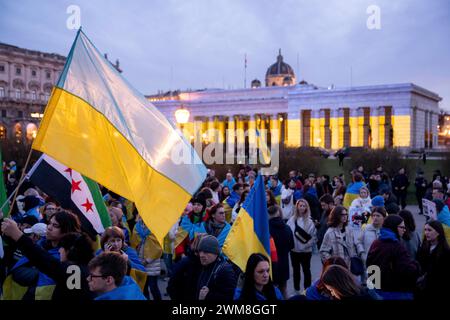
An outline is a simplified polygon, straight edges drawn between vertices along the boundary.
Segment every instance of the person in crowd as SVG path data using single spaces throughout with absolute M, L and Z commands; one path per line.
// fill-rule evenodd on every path
M 272 191 L 268 189 L 266 191 L 266 202 L 268 207 L 271 206 L 278 205 L 278 203 Z
M 198 245 L 202 238 L 206 236 L 206 234 L 198 234 L 196 238 L 192 242 L 190 246 L 190 250 L 188 250 L 185 257 L 184 257 L 174 265 L 173 272 L 168 282 L 167 291 L 172 300 L 184 302 L 184 301 L 188 301 L 192 302 L 197 300 L 196 291 L 197 282 L 200 274 L 201 266 L 200 260 L 198 254 Z
M 43 273 L 39 271 L 27 257 L 23 257 L 9 268 L 9 275 L 14 283 L 16 283 L 23 287 L 27 287 L 26 292 L 22 294 L 22 299 L 26 300 L 43 299 L 51 299 L 52 295 L 50 291 L 45 291 L 45 293 L 36 295 L 36 290 L 40 291 L 44 285 L 54 285 L 54 281 Z M 61 210 L 53 215 L 47 227 L 45 241 L 40 241 L 39 243 L 42 247 L 45 250 L 56 259 L 59 260 L 60 256 L 59 249 L 61 240 L 64 235 L 73 232 L 80 233 L 80 222 L 77 216 L 70 212 Z
M 353 276 L 350 271 L 346 268 L 342 266 L 338 265 L 332 265 L 327 268 L 322 277 L 323 284 L 331 294 L 333 300 L 349 300 L 353 301 L 366 300 L 379 300 L 381 299 L 376 293 L 361 286 L 357 284 Z
M 289 173 L 289 179 L 294 179 L 294 180 L 296 183 L 295 189 L 301 189 L 303 185 L 302 178 L 300 174 L 299 174 L 297 170 L 291 170 Z
M 217 181 L 212 181 L 210 185 L 211 191 L 212 189 L 213 202 L 216 204 L 220 203 L 220 196 L 219 196 L 221 191 L 221 187 L 219 182 Z
M 357 249 L 353 231 L 353 229 L 348 226 L 348 214 L 346 208 L 342 206 L 336 206 L 330 213 L 328 225 L 329 227 L 325 234 L 320 250 L 320 255 L 323 262 L 332 256 L 338 256 L 344 259 L 349 267 L 352 258 L 357 256 Z
M 124 234 L 124 240 L 126 244 L 130 244 L 130 234 L 129 230 L 125 227 L 123 223 L 123 219 L 124 215 L 122 210 L 118 207 L 111 206 L 108 208 L 108 212 L 111 220 L 111 224 L 112 226 L 120 228 Z
M 413 216 L 411 212 L 407 210 L 402 210 L 397 214 L 403 218 L 405 225 L 406 229 L 401 240 L 403 244 L 407 249 L 413 259 L 416 259 L 417 252 L 420 246 L 421 241 L 419 233 L 416 230 L 416 224 Z
M 222 204 L 218 204 L 210 208 L 207 220 L 199 223 L 192 223 L 189 217 L 185 216 L 182 220 L 180 225 L 184 230 L 188 232 L 190 241 L 192 241 L 198 233 L 206 233 L 215 237 L 219 242 L 220 249 L 222 247 L 228 234 L 231 229 L 231 225 L 225 220 L 225 212 L 224 208 Z
M 343 167 L 344 166 L 344 162 L 345 154 L 343 151 L 339 151 L 337 154 L 337 155 L 339 162 L 339 167 Z
M 232 217 L 230 223 L 231 224 L 233 224 L 235 221 L 239 213 L 241 208 L 245 201 L 249 193 L 249 191 L 248 190 L 244 190 L 242 194 L 240 199 L 235 205 L 232 212 Z
M 126 244 L 125 240 L 125 236 L 123 230 L 117 226 L 113 226 L 105 229 L 100 241 L 101 248 L 96 253 L 97 256 L 103 252 L 116 252 L 121 254 L 127 262 L 129 266 L 129 269 L 134 269 L 139 270 L 144 272 L 146 271 L 135 249 Z
M 226 179 L 222 182 L 222 186 L 225 187 L 227 187 L 230 191 L 236 183 L 236 181 L 231 172 L 228 172 L 226 175 Z
M 124 256 L 117 252 L 103 252 L 91 260 L 88 265 L 89 270 L 89 274 L 87 278 L 90 290 L 97 295 L 95 300 L 146 300 L 145 296 L 142 293 L 140 288 L 131 277 L 127 276 L 127 261 Z
M 419 214 L 423 215 L 423 207 L 422 200 L 425 196 L 428 184 L 426 178 L 425 179 L 423 170 L 418 170 L 417 175 L 415 181 L 415 194 L 418 206 L 419 206 Z
M 323 194 L 330 194 L 330 196 L 333 192 L 333 189 L 330 182 L 330 176 L 325 174 L 321 176 L 321 184 L 323 192 Z M 321 197 L 320 195 L 319 199 Z
M 407 190 L 410 183 L 408 177 L 405 173 L 405 169 L 404 168 L 400 168 L 398 172 L 394 177 L 392 181 L 392 186 L 393 192 L 397 198 L 397 205 L 401 206 L 401 209 L 405 209 L 406 205 L 406 202 Z
M 137 223 L 135 224 L 131 239 L 131 245 L 137 252 L 147 274 L 147 279 L 144 288 L 144 296 L 149 300 L 149 289 L 155 301 L 161 301 L 161 294 L 158 285 L 158 278 L 161 274 L 161 263 L 162 249 L 158 241 L 155 236 L 147 227 L 139 215 L 137 218 Z
M 382 206 L 377 206 L 372 208 L 371 217 L 371 223 L 367 224 L 365 228 L 361 232 L 358 239 L 357 246 L 357 250 L 363 260 L 364 264 L 367 259 L 367 255 L 373 242 L 379 238 L 381 229 L 384 221 L 387 215 L 386 210 Z
M 233 299 L 234 292 L 237 282 L 237 277 L 233 268 L 225 259 L 221 254 L 218 240 L 213 235 L 207 235 L 202 238 L 198 246 L 199 258 L 200 258 L 201 268 L 196 287 L 196 296 L 198 300 L 213 301 L 217 302 L 230 301 Z
M 359 165 L 356 170 L 357 172 L 358 173 L 362 175 L 363 179 L 363 180 L 367 182 L 369 177 L 368 173 L 365 170 L 363 166 L 364 165 Z
M 294 247 L 294 240 L 292 230 L 284 222 L 281 215 L 282 215 L 281 209 L 277 206 L 272 206 L 268 208 L 269 218 L 269 232 L 274 241 L 277 254 L 277 263 L 273 265 L 273 276 L 274 284 L 278 286 L 284 297 L 287 298 L 287 281 L 290 277 L 289 262 L 289 254 Z
M 271 176 L 268 183 L 267 184 L 268 189 L 272 192 L 277 202 L 271 205 L 279 204 L 279 200 L 281 196 L 282 183 L 279 181 L 277 176 Z
M 379 175 L 375 174 L 371 174 L 367 182 L 367 186 L 370 192 L 370 197 L 373 198 L 379 194 L 379 183 L 381 179 L 381 178 Z
M 329 194 L 324 194 L 320 199 L 321 209 L 322 207 L 322 212 L 320 220 L 318 226 L 316 223 L 317 232 L 316 230 L 317 241 L 317 245 L 320 249 L 325 234 L 328 228 L 328 221 L 330 213 L 335 206 L 334 200 L 332 196 Z
M 282 217 L 284 221 L 286 221 L 292 216 L 294 205 L 294 193 L 296 190 L 296 180 L 293 178 L 286 180 L 285 183 L 282 188 L 281 193 L 281 203 Z
M 45 204 L 44 200 L 38 195 L 39 194 L 35 195 L 29 194 L 31 195 L 25 195 L 25 197 L 21 200 L 24 204 L 24 209 L 25 212 L 22 217 L 33 216 L 39 220 L 39 221 L 43 218 L 39 210 L 39 208 Z
M 221 190 L 220 197 L 220 202 L 222 203 L 230 194 L 230 188 L 226 186 L 223 186 Z
M 225 211 L 225 217 L 227 222 L 230 222 L 232 218 L 232 210 L 237 202 L 239 201 L 244 190 L 243 185 L 244 184 L 238 183 L 237 183 L 233 185 L 231 194 L 221 203 L 223 204 Z
M 371 202 L 372 208 L 375 207 L 380 207 L 385 208 L 384 196 L 383 198 L 381 195 L 378 195 L 373 198 L 372 198 Z
M 389 215 L 385 219 L 378 239 L 374 241 L 368 253 L 366 263 L 368 265 L 376 265 L 380 268 L 381 274 L 381 289 L 377 290 L 378 294 L 387 300 L 404 300 L 412 299 L 416 281 L 420 273 L 420 266 L 410 255 L 408 251 L 400 241 L 406 231 L 406 227 L 403 219 L 398 215 Z
M 438 221 L 442 223 L 445 233 L 448 242 L 449 240 L 450 242 L 450 211 L 449 209 L 442 200 L 438 199 L 434 199 L 433 202 L 435 203 L 437 216 L 436 217 Z
M 42 218 L 41 222 L 48 224 L 50 220 L 50 219 L 58 210 L 58 206 L 53 202 L 47 202 L 42 208 Z
M 353 228 L 354 236 L 358 239 L 360 231 L 361 231 L 362 225 L 366 223 L 368 219 L 371 212 L 371 207 L 372 207 L 370 195 L 368 187 L 361 187 L 359 193 L 359 197 L 352 201 L 348 211 L 349 213 L 349 225 Z
M 335 186 L 334 190 L 332 194 L 334 201 L 334 202 L 336 206 L 341 205 L 343 204 L 344 198 L 346 192 L 346 188 L 342 179 L 342 178 L 336 176 L 335 178 L 334 176 L 334 182 Z
M 380 191 L 384 189 L 386 189 L 391 192 L 392 192 L 392 189 L 391 180 L 389 176 L 386 172 L 384 172 L 380 174 Z
M 300 268 L 302 269 L 304 278 L 304 288 L 311 286 L 311 262 L 313 246 L 316 244 L 316 228 L 314 223 L 311 218 L 311 214 L 308 202 L 303 199 L 299 199 L 296 203 L 293 216 L 288 220 L 287 224 L 292 231 L 294 242 L 294 247 L 291 251 L 291 261 L 293 270 L 294 286 L 295 291 L 299 294 L 300 292 L 300 285 L 301 279 L 300 272 Z
M 357 198 L 359 196 L 359 192 L 361 188 L 365 186 L 365 184 L 363 180 L 364 179 L 362 175 L 356 171 L 352 171 L 352 182 L 347 186 L 345 195 L 344 196 L 343 205 L 345 208 L 349 208 L 353 200 Z
M 450 268 L 450 249 L 444 233 L 443 225 L 438 221 L 428 221 L 424 227 L 424 237 L 423 242 L 418 252 L 417 258 L 421 266 L 421 275 L 416 284 L 417 287 L 415 297 L 421 299 L 437 300 L 442 298 L 443 293 L 447 291 L 450 286 L 450 276 L 449 272 Z
M 304 199 L 307 201 L 310 208 L 311 218 L 315 224 L 319 223 L 321 215 L 321 206 L 319 200 L 317 196 L 317 192 L 311 183 L 311 179 L 306 179 L 302 190 L 297 190 L 294 194 L 294 199 L 295 203 L 300 199 Z
M 283 297 L 279 289 L 275 286 L 273 284 L 270 277 L 270 263 L 267 257 L 259 253 L 253 253 L 248 259 L 245 272 L 243 276 L 243 282 L 242 287 L 236 287 L 234 295 L 234 300 L 247 303 L 255 303 L 259 301 L 272 301 L 283 300 Z
M 15 242 L 28 261 L 32 264 L 43 274 L 52 279 L 55 287 L 51 295 L 52 300 L 59 300 L 81 301 L 90 300 L 94 297 L 89 290 L 87 280 L 87 266 L 89 262 L 94 256 L 92 243 L 87 235 L 74 232 L 67 233 L 62 236 L 58 242 L 59 248 L 59 259 L 35 243 L 21 231 L 14 220 L 6 218 L 1 227 L 2 232 Z M 79 287 L 69 287 L 68 284 L 73 276 L 73 267 L 76 266 L 80 272 Z
M 397 214 L 400 210 L 399 206 L 397 204 L 397 199 L 390 189 L 391 188 L 384 187 L 380 190 L 380 194 L 384 199 L 384 206 L 388 214 Z
M 331 300 L 331 294 L 325 286 L 322 280 L 324 272 L 328 269 L 329 266 L 334 265 L 339 265 L 347 269 L 348 269 L 348 265 L 346 264 L 345 260 L 340 257 L 332 256 L 324 261 L 320 277 L 311 286 L 306 289 L 305 294 L 307 300 L 324 301 Z

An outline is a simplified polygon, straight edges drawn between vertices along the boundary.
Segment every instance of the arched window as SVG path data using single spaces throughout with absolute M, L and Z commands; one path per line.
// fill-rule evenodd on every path
M 26 128 L 26 134 L 27 140 L 31 141 L 32 140 L 36 137 L 37 131 L 37 126 L 33 123 L 29 123 Z
M 5 126 L 1 125 L 0 126 L 0 140 L 2 140 L 6 139 L 7 135 L 7 131 Z
M 22 135 L 22 127 L 20 123 L 16 123 L 14 127 L 15 136 L 16 140 L 17 143 L 21 143 Z

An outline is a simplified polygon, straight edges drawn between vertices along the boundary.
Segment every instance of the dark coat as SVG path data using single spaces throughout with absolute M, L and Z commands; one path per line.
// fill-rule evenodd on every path
M 87 280 L 88 270 L 86 265 L 76 265 L 79 267 L 81 279 L 80 280 L 81 289 L 68 289 L 67 282 L 70 277 L 75 274 L 72 272 L 68 272 L 68 268 L 75 264 L 67 262 L 62 262 L 54 257 L 41 247 L 33 243 L 33 241 L 28 237 L 23 234 L 17 242 L 18 247 L 34 266 L 38 268 L 40 272 L 44 273 L 55 281 L 55 289 L 52 296 L 52 300 L 81 301 L 91 300 L 94 298 L 94 294 L 90 292 Z
M 398 241 L 394 241 L 390 239 L 377 239 L 372 243 L 367 257 L 366 266 L 375 265 L 380 266 L 381 272 L 381 290 L 388 292 L 413 292 L 417 278 L 419 277 L 420 271 L 420 267 L 417 261 L 413 260 L 405 247 Z
M 417 258 L 422 268 L 422 274 L 426 277 L 424 289 L 418 293 L 418 296 L 429 299 L 434 298 L 442 298 L 442 294 L 447 295 L 447 291 L 450 286 L 450 251 L 438 246 L 431 252 L 429 251 L 428 246 L 422 245 L 417 254 Z
M 194 301 L 198 300 L 196 296 L 196 288 L 201 268 L 201 265 L 198 257 L 192 253 L 188 253 L 188 255 L 183 258 L 174 265 L 172 275 L 168 282 L 167 291 L 172 300 L 179 301 Z
M 273 265 L 273 277 L 274 283 L 278 284 L 285 281 L 289 280 L 289 254 L 290 250 L 294 248 L 294 241 L 292 232 L 290 228 L 284 222 L 281 217 L 277 217 L 269 220 L 269 229 L 271 237 L 274 239 L 278 259 L 277 263 Z
M 205 301 L 211 301 L 220 302 L 233 301 L 234 293 L 236 287 L 238 278 L 232 266 L 223 258 L 219 256 L 216 261 L 207 266 L 202 266 L 196 287 L 196 297 L 198 298 L 201 288 L 205 286 L 209 288 L 209 292 L 206 296 Z

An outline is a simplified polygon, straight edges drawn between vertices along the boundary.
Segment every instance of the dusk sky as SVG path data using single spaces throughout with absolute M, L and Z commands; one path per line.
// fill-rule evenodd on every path
M 290 0 L 225 0 L 75 1 L 10 1 L 0 0 L 0 42 L 25 48 L 67 55 L 77 31 L 66 28 L 67 7 L 73 4 L 81 8 L 81 23 L 83 30 L 101 52 L 107 53 L 112 62 L 119 58 L 124 77 L 144 94 L 152 94 L 160 90 L 215 88 L 242 88 L 244 84 L 244 55 L 247 54 L 247 86 L 256 77 L 263 82 L 267 68 L 275 61 L 280 47 L 286 62 L 294 68 L 298 81 L 303 79 L 316 85 L 326 87 L 333 83 L 336 87 L 350 86 L 350 68 L 354 86 L 411 82 L 439 94 L 443 99 L 440 107 L 450 111 L 450 0 L 385 0 L 336 1 Z M 365 12 L 370 4 L 380 7 L 381 30 L 369 30 L 366 24 L 369 14 Z

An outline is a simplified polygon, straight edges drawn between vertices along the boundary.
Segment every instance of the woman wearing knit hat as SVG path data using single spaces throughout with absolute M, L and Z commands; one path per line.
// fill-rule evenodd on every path
M 379 238 L 373 242 L 368 254 L 366 262 L 367 266 L 375 265 L 379 267 L 381 272 L 381 288 L 378 293 L 386 300 L 408 300 L 412 299 L 416 281 L 419 275 L 420 267 L 417 261 L 413 260 L 409 253 L 400 241 L 406 229 L 403 219 L 397 215 L 389 215 L 384 221 Z

